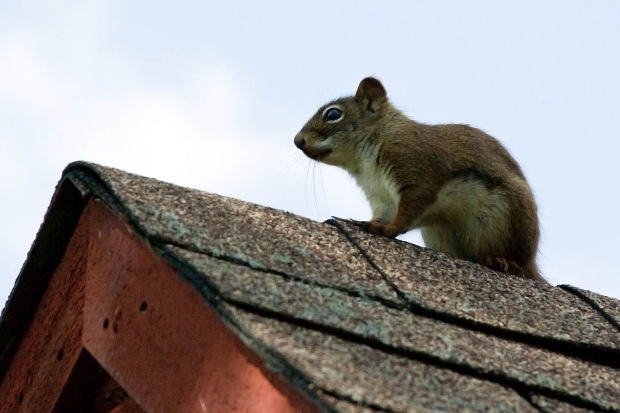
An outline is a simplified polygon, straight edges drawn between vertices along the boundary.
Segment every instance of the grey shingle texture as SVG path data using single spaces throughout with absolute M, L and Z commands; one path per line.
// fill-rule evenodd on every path
M 268 365 L 323 410 L 348 412 L 461 411 L 620 411 L 620 333 L 616 324 L 620 317 L 619 301 L 584 290 L 559 288 L 503 274 L 408 243 L 367 234 L 350 222 L 335 220 L 322 224 L 282 211 L 182 187 L 92 164 L 74 163 L 65 170 L 64 180 L 78 187 L 84 197 L 99 197 L 124 219 L 202 295 L 241 339 L 267 361 Z

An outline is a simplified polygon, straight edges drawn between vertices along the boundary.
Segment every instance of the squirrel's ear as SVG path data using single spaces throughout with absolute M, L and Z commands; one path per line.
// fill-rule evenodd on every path
M 355 96 L 359 98 L 366 99 L 368 100 L 368 107 L 371 111 L 375 111 L 379 106 L 387 100 L 386 92 L 384 87 L 378 79 L 371 77 L 366 77 L 361 81 L 359 85 Z

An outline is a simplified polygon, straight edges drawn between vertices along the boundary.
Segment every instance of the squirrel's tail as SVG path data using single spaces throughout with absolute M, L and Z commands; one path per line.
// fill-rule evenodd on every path
M 511 233 L 509 250 L 512 252 L 513 258 L 522 269 L 521 273 L 524 277 L 542 282 L 546 282 L 541 275 L 536 263 L 536 258 L 540 233 L 539 232 L 539 224 L 536 204 L 530 188 L 526 181 L 520 177 L 512 176 L 505 180 L 508 188 L 507 195 L 510 199 L 511 211 Z
M 532 279 L 536 281 L 544 283 L 548 283 L 543 277 L 540 272 L 535 262 L 533 260 L 532 262 L 524 267 L 523 272 L 523 276 L 526 278 Z

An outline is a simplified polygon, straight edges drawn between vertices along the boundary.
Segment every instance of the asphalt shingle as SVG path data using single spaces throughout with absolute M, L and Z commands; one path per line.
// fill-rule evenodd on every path
M 72 226 L 89 197 L 99 198 L 151 245 L 151 249 L 170 263 L 219 314 L 227 325 L 293 387 L 328 410 L 348 412 L 388 411 L 571 411 L 588 410 L 620 411 L 620 303 L 614 299 L 572 287 L 559 288 L 495 272 L 484 267 L 411 244 L 365 233 L 356 224 L 336 219 L 322 224 L 282 211 L 170 184 L 93 164 L 75 163 L 66 168 L 59 189 L 66 192 L 63 203 L 52 202 L 50 218 L 56 208 L 64 213 L 43 232 L 74 231 Z M 4 333 L 1 366 L 6 366 L 12 344 L 20 339 Z M 3 325 L 20 326 L 15 312 L 31 311 L 26 303 L 2 319 Z M 40 277 L 26 274 L 18 283 L 45 282 Z M 27 292 L 29 286 L 20 285 L 14 301 Z M 32 256 L 41 256 L 36 243 Z

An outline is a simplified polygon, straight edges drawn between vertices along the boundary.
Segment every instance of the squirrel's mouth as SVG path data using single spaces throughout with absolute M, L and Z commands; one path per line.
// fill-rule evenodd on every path
M 328 149 L 314 150 L 305 149 L 304 152 L 308 157 L 314 160 L 319 161 L 323 159 L 329 155 L 332 151 L 331 149 L 327 148 Z

